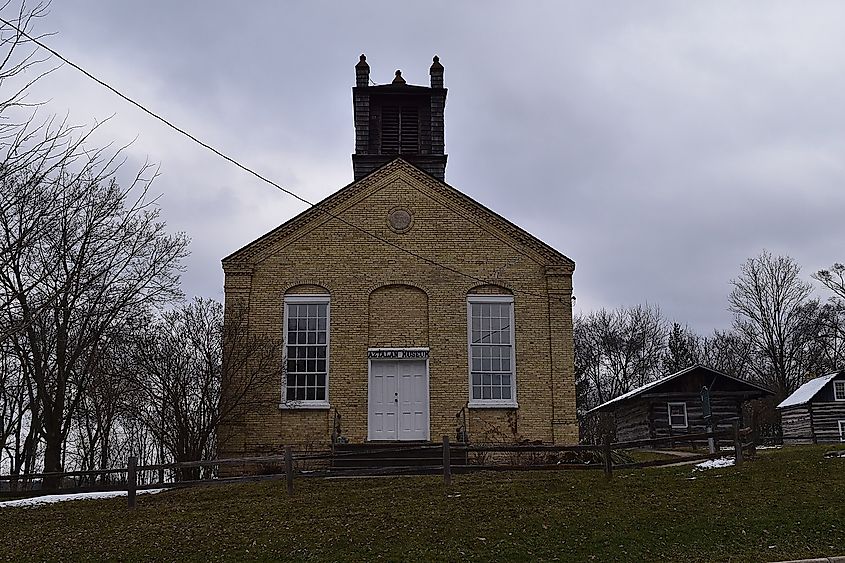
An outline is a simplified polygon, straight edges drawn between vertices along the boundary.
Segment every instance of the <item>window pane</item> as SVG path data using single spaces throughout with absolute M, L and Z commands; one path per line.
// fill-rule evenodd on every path
M 482 390 L 482 398 L 485 399 L 490 399 L 491 397 L 491 388 L 489 387 L 483 387 Z
M 314 400 L 315 398 L 315 389 L 312 387 L 308 387 L 310 388 L 306 388 L 306 400 Z
M 316 389 L 315 399 L 319 401 L 324 401 L 326 397 L 325 392 L 325 388 L 321 387 Z
M 511 388 L 508 386 L 502 388 L 502 399 L 511 399 Z
M 481 399 L 481 387 L 473 387 L 473 399 Z

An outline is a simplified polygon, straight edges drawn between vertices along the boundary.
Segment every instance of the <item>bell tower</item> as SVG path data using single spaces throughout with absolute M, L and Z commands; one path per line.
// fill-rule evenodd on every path
M 353 89 L 354 119 L 355 127 L 355 152 L 352 156 L 354 179 L 359 180 L 398 156 L 439 180 L 444 181 L 447 156 L 444 152 L 444 113 L 447 91 L 443 85 L 443 67 L 435 55 L 430 70 L 430 87 L 408 85 L 402 76 L 400 69 L 396 71 L 392 83 L 383 85 L 370 85 L 369 74 L 370 68 L 363 53 L 356 67 L 356 85 Z

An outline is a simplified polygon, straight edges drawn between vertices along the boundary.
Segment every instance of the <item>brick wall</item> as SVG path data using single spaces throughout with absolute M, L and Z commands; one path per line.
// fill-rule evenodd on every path
M 331 295 L 329 401 L 342 417 L 343 435 L 355 443 L 367 438 L 368 347 L 429 346 L 431 438 L 455 434 L 456 414 L 468 400 L 467 294 L 503 292 L 514 295 L 516 380 L 519 409 L 472 409 L 467 422 L 471 439 L 506 440 L 527 439 L 553 443 L 577 442 L 573 359 L 571 262 L 549 251 L 458 193 L 399 160 L 357 183 L 348 187 L 325 203 L 346 220 L 409 250 L 490 283 L 485 284 L 431 264 L 378 241 L 316 210 L 283 226 L 224 260 L 226 300 L 248 303 L 251 332 L 279 337 L 282 331 L 285 293 L 327 293 Z M 332 411 L 281 409 L 282 381 L 260 390 L 265 403 L 236 423 L 221 429 L 221 455 L 228 457 L 278 451 L 284 443 L 313 448 L 327 444 L 330 438 Z M 413 227 L 405 233 L 394 232 L 387 221 L 388 213 L 399 206 L 413 214 Z

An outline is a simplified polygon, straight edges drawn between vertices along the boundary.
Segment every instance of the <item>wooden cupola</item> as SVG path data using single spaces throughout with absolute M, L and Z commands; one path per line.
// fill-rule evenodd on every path
M 402 76 L 400 69 L 396 71 L 392 83 L 383 85 L 370 85 L 369 70 L 365 55 L 362 54 L 356 67 L 356 85 L 353 89 L 354 117 L 356 138 L 353 160 L 354 180 L 360 179 L 398 156 L 439 180 L 444 181 L 447 156 L 444 152 L 444 113 L 447 90 L 443 86 L 443 67 L 435 55 L 430 70 L 430 87 L 408 85 Z

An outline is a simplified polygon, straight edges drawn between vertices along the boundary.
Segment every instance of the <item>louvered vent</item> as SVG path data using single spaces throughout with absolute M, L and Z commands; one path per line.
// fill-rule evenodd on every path
M 400 110 L 399 106 L 382 106 L 382 113 L 381 144 L 381 154 L 398 154 L 400 151 Z
M 383 106 L 381 120 L 381 154 L 420 154 L 419 137 L 419 109 L 415 106 Z
M 419 112 L 417 107 L 413 106 L 406 106 L 401 108 L 400 119 L 400 153 L 405 154 L 415 154 L 419 153 Z

